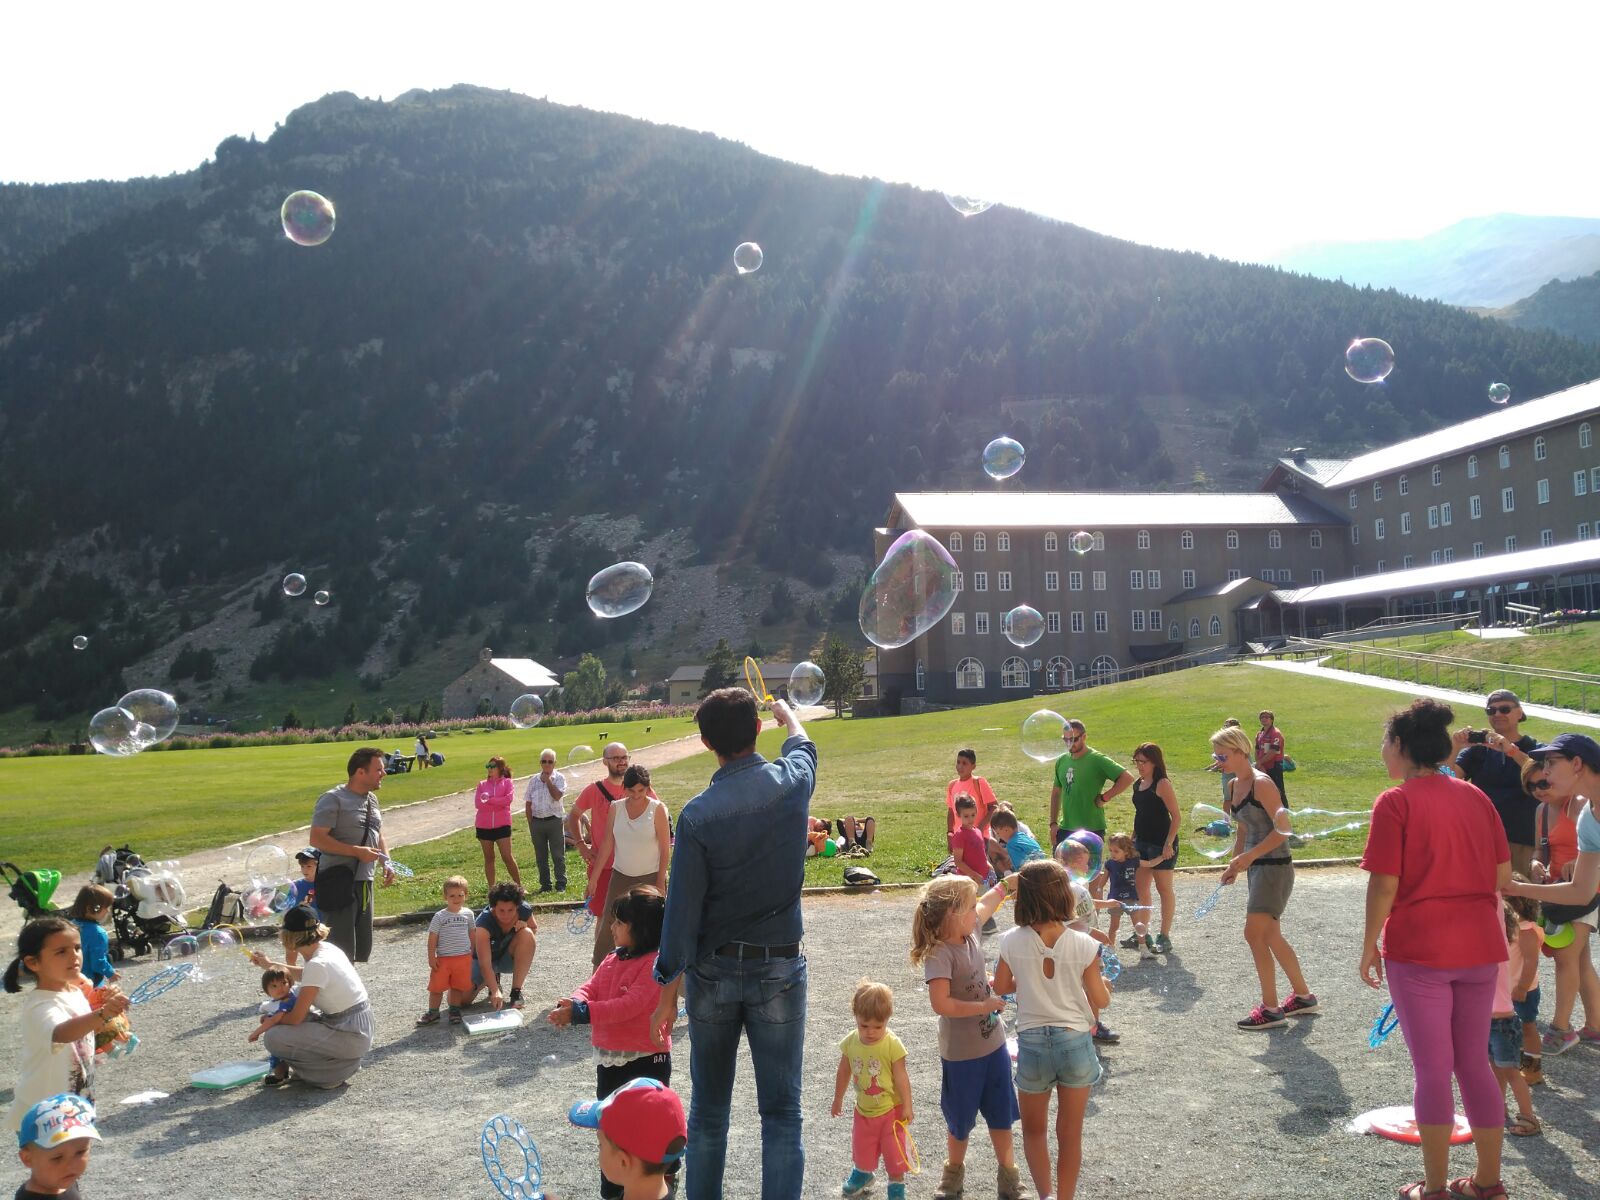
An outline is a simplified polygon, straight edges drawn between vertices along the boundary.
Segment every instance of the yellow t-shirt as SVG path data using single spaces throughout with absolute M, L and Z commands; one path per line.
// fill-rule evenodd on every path
M 905 1047 L 892 1031 L 886 1031 L 880 1040 L 869 1045 L 863 1042 L 856 1030 L 840 1043 L 841 1053 L 849 1060 L 857 1096 L 856 1110 L 866 1117 L 880 1116 L 898 1107 L 899 1103 L 893 1079 L 892 1065 L 906 1057 Z

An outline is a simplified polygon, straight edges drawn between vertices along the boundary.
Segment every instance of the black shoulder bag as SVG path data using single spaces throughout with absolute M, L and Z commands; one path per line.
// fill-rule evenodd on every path
M 356 889 L 355 868 L 350 864 L 326 865 L 320 858 L 315 883 L 316 906 L 322 911 L 343 909 L 353 906 L 356 901 Z M 373 802 L 369 792 L 361 845 L 366 846 L 372 830 Z

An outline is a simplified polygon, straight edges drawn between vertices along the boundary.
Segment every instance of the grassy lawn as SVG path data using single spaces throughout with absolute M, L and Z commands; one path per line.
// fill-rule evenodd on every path
M 317 794 L 345 778 L 345 764 L 356 743 L 151 752 L 124 760 L 100 756 L 23 758 L 0 761 L 0 857 L 28 868 L 53 866 L 68 874 L 90 870 L 103 844 L 128 842 L 147 857 L 178 857 L 197 848 L 211 848 L 305 824 Z M 538 750 L 551 745 L 563 763 L 572 747 L 587 743 L 597 754 L 607 735 L 624 737 L 632 749 L 672 739 L 695 731 L 688 717 L 609 726 L 585 725 L 450 734 L 429 743 L 447 758 L 443 767 L 391 776 L 383 783 L 382 802 L 391 807 L 471 787 L 481 777 L 487 755 L 502 754 L 519 776 L 536 770 Z
M 1134 746 L 1146 739 L 1162 744 L 1184 816 L 1195 802 L 1218 803 L 1220 780 L 1203 769 L 1209 762 L 1208 736 L 1230 715 L 1254 729 L 1260 708 L 1273 708 L 1300 768 L 1287 782 L 1292 806 L 1363 810 L 1387 784 L 1379 756 L 1382 723 L 1401 698 L 1367 688 L 1240 666 L 1198 669 L 1052 699 L 1048 704 L 1087 723 L 1091 744 L 1127 764 Z M 866 863 L 886 882 L 921 880 L 944 855 L 944 793 L 958 748 L 974 748 L 980 772 L 1041 838 L 1045 835 L 1051 769 L 1022 755 L 1016 743 L 1022 719 L 1048 702 L 1037 699 L 912 717 L 818 722 L 809 728 L 822 756 L 813 812 L 830 819 L 850 812 L 877 817 L 876 852 Z M 441 879 L 457 871 L 470 878 L 475 903 L 484 894 L 480 852 L 470 830 L 407 849 L 397 856 L 419 873 L 416 880 L 379 893 L 379 912 L 437 906 Z M 697 756 L 654 772 L 654 786 L 674 813 L 706 784 L 712 769 L 710 759 Z M 1364 830 L 1310 843 L 1302 857 L 1357 855 L 1365 841 Z M 844 867 L 837 859 L 811 859 L 807 866 L 807 885 L 839 885 Z M 1132 807 L 1125 794 L 1108 807 L 1108 826 L 1113 831 L 1131 829 Z M 538 884 L 527 835 L 519 829 L 515 845 L 526 883 Z M 569 855 L 569 898 L 580 899 L 584 880 L 577 855 Z M 1524 728 L 1543 740 L 1559 730 L 1550 723 L 1533 721 Z M 763 735 L 759 749 L 770 756 L 780 743 L 776 733 Z M 1181 864 L 1204 863 L 1185 838 Z

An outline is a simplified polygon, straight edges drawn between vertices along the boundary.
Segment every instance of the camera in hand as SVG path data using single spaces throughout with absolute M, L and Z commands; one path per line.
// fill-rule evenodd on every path
M 1468 734 L 1468 742 L 1472 744 L 1481 744 L 1485 743 L 1488 735 L 1487 731 L 1479 730 L 1471 730 Z

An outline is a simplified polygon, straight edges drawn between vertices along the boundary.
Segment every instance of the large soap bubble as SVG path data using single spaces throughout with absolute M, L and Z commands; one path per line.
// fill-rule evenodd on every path
M 603 569 L 590 579 L 586 589 L 586 602 L 596 615 L 603 618 L 615 618 L 636 611 L 650 599 L 653 587 L 653 578 L 650 571 L 642 563 L 625 561 Z
M 814 705 L 820 703 L 825 690 L 825 675 L 822 669 L 812 662 L 808 660 L 797 664 L 791 673 L 788 686 L 788 696 L 793 703 L 804 706 Z
M 962 194 L 945 193 L 944 196 L 948 204 L 957 212 L 964 217 L 969 217 L 983 213 L 993 206 L 993 202 Z
M 1510 386 L 1502 382 L 1496 382 L 1491 384 L 1487 390 L 1487 396 L 1490 403 L 1500 407 L 1507 404 L 1511 396 Z
M 1192 831 L 1191 842 L 1198 853 L 1212 861 L 1231 856 L 1235 839 L 1235 828 L 1229 817 L 1222 809 L 1209 804 L 1196 803 L 1191 810 L 1189 825 Z
M 89 721 L 87 737 L 98 753 L 114 757 L 127 757 L 139 753 L 157 741 L 155 729 L 139 720 L 119 706 L 99 710 Z
M 286 575 L 282 584 L 283 593 L 290 597 L 298 597 L 304 594 L 308 585 L 304 575 L 296 572 Z
M 569 765 L 593 759 L 596 755 L 593 747 L 586 744 L 577 744 L 569 752 L 567 759 Z
M 224 926 L 203 931 L 196 936 L 199 955 L 204 959 L 216 961 L 223 960 L 228 952 L 236 952 L 242 949 L 241 939 L 235 931 Z
M 545 704 L 537 694 L 528 693 L 519 696 L 511 703 L 508 714 L 510 720 L 516 728 L 525 729 L 537 726 L 542 720 L 545 714 Z
M 1021 605 L 1004 614 L 1002 618 L 1002 631 L 1010 642 L 1019 647 L 1031 646 L 1043 636 L 1045 629 L 1045 620 L 1040 612 L 1028 605 Z
M 1086 829 L 1079 829 L 1072 832 L 1056 847 L 1055 856 L 1068 869 L 1069 877 L 1075 882 L 1086 883 L 1099 873 L 1104 853 L 1104 843 L 1100 834 Z M 1083 862 L 1083 857 L 1076 852 L 1076 847 L 1081 847 L 1087 854 L 1087 865 Z
M 764 255 L 760 246 L 754 242 L 744 242 L 737 246 L 733 256 L 737 272 L 741 275 L 754 272 L 760 269 L 764 260 Z
M 1094 549 L 1094 535 L 1086 531 L 1080 531 L 1071 535 L 1068 541 L 1068 547 L 1071 552 L 1077 555 L 1085 555 Z
M 988 442 L 983 453 L 983 468 L 988 475 L 996 480 L 1008 478 L 1016 474 L 1024 465 L 1025 451 L 1020 443 L 1009 437 L 1000 437 Z
M 1387 378 L 1395 364 L 1394 350 L 1386 341 L 1378 338 L 1359 338 L 1351 342 L 1345 353 L 1345 370 L 1351 379 L 1361 383 L 1378 383 Z
M 245 864 L 246 872 L 257 886 L 275 886 L 294 877 L 290 856 L 278 846 L 271 844 L 262 844 L 250 849 Z
M 74 650 L 82 650 L 86 649 L 89 643 L 89 639 L 83 635 L 77 635 L 72 640 L 72 646 Z
M 1035 712 L 1024 720 L 1021 727 L 1021 746 L 1023 753 L 1039 762 L 1053 762 L 1067 751 L 1062 738 L 1067 725 L 1066 719 L 1056 712 L 1047 709 Z
M 334 231 L 336 217 L 334 205 L 323 196 L 313 191 L 302 190 L 290 193 L 281 206 L 280 215 L 285 235 L 299 246 L 320 246 L 331 237 Z
M 197 957 L 200 950 L 198 939 L 193 935 L 183 934 L 173 938 L 166 943 L 159 952 L 159 958 L 163 960 L 177 960 Z
M 154 735 L 149 744 L 153 744 L 166 740 L 176 729 L 179 719 L 179 706 L 173 696 L 157 689 L 138 689 L 123 696 L 118 702 L 118 707 L 132 716 L 139 722 L 150 727 Z
M 326 590 L 317 590 L 313 597 L 314 604 L 318 606 L 327 606 L 331 601 L 331 593 Z
M 942 543 L 919 528 L 902 534 L 891 546 L 863 590 L 858 609 L 859 626 L 868 640 L 880 648 L 891 649 L 906 645 L 944 618 L 956 600 L 956 564 Z

